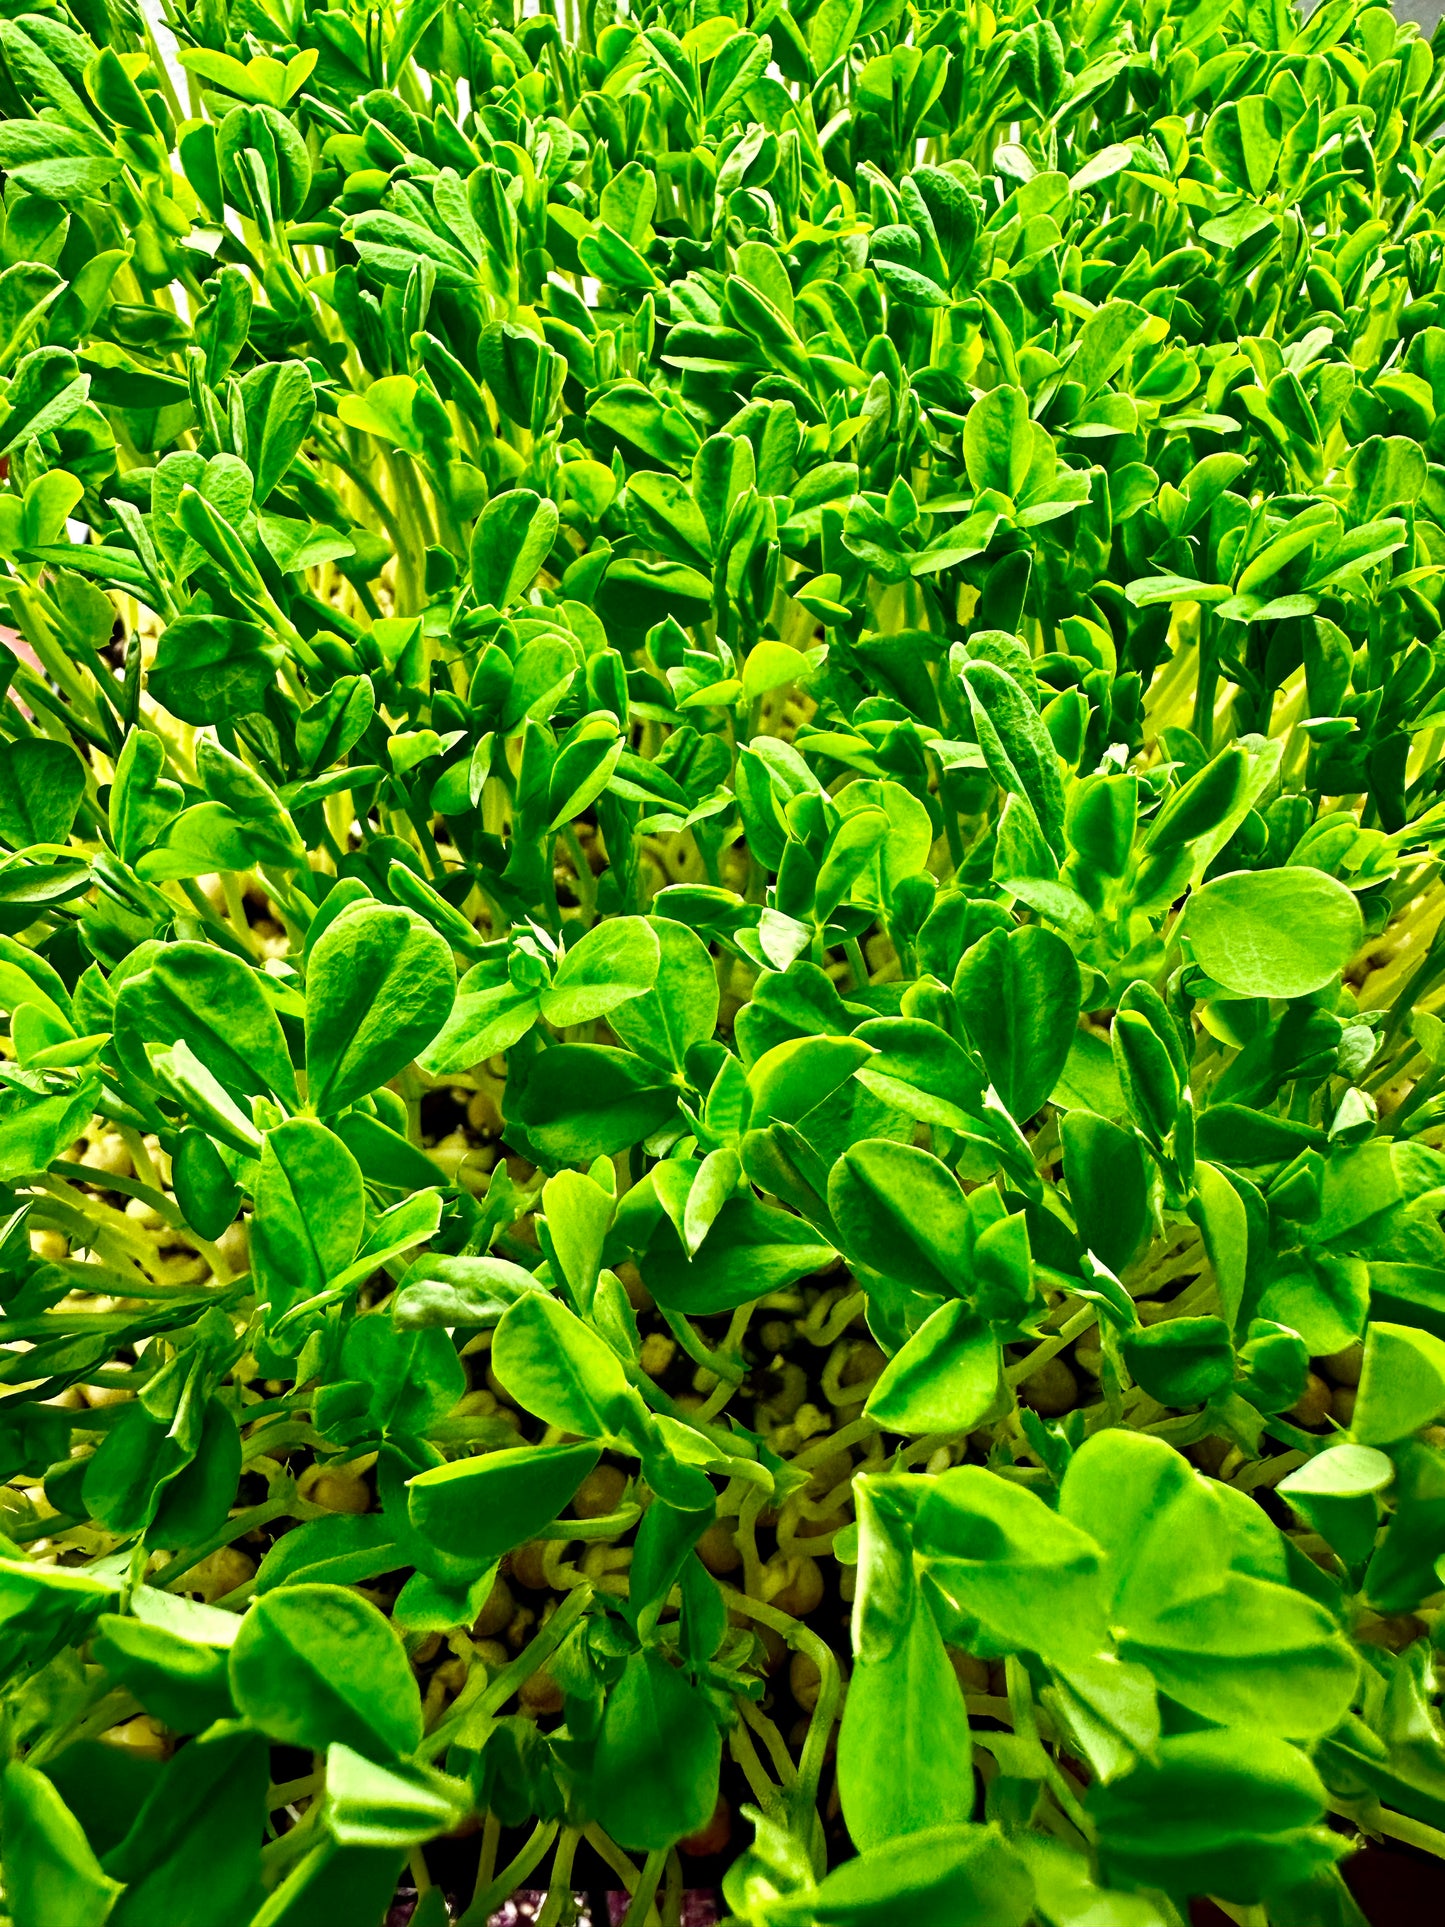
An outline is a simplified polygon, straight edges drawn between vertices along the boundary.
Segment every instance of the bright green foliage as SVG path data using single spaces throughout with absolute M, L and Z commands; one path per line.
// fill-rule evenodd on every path
M 418 1927 L 481 1926 L 516 1888 L 631 1888 L 630 1927 L 673 1921 L 690 1878 L 718 1883 L 740 1927 L 1183 1927 L 1204 1895 L 1250 1927 L 1359 1927 L 1347 1857 L 1376 1835 L 1445 1855 L 1445 1757 L 1434 1667 L 1445 1638 L 1445 144 L 1445 75 L 1417 31 L 1356 0 L 1048 0 L 662 0 L 655 7 L 420 0 L 39 0 L 0 19 L 0 662 L 0 1850 L 4 1916 L 16 1927 L 380 1927 L 401 1878 L 423 1888 Z

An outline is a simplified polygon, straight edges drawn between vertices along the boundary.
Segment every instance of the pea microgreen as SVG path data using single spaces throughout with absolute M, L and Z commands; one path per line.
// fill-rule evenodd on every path
M 1246 1927 L 1364 1927 L 1351 1862 L 1381 1839 L 1445 1858 L 1445 1759 L 1436 1680 L 1445 1594 L 1445 638 L 1445 83 L 1434 44 L 1361 0 L 1078 1 L 764 0 L 347 6 L 322 0 L 41 0 L 0 24 L 0 1013 L 0 1881 L 12 1927 L 379 1927 L 405 1885 L 421 1927 L 483 1927 L 516 1891 L 544 1887 L 543 1927 L 572 1921 L 574 1888 L 628 1891 L 628 1927 L 677 1927 L 686 1886 L 712 1886 L 739 1927 L 1180 1927 L 1207 1901 Z

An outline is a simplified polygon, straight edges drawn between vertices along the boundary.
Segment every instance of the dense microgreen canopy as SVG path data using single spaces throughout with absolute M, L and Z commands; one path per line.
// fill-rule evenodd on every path
M 1445 1855 L 1445 1758 L 1435 1676 L 1445 1591 L 1445 196 L 1445 73 L 1416 30 L 1357 0 L 1003 0 L 579 0 L 531 12 L 506 0 L 19 0 L 0 7 L 0 662 L 0 1877 L 12 1927 L 374 1927 L 408 1884 L 423 1927 L 481 1927 L 516 1889 L 546 1887 L 545 1927 L 572 1920 L 572 1887 L 629 1890 L 629 1927 L 677 1927 L 684 1886 L 711 1883 L 740 1927 L 1178 1927 L 1205 1895 L 1248 1927 L 1362 1927 L 1349 1862 L 1378 1837 Z

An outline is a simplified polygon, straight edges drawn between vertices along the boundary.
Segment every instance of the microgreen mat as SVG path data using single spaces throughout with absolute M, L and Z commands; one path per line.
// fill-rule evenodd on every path
M 515 1892 L 544 1890 L 543 1927 L 570 1922 L 574 1892 L 628 1891 L 628 1927 L 676 1927 L 686 1887 L 711 1886 L 738 1927 L 1184 1927 L 1204 1897 L 1239 1927 L 1364 1927 L 1350 1884 L 1360 1855 L 1445 1854 L 1445 1762 L 1435 1680 L 1445 1582 L 1445 768 L 1445 76 L 1418 30 L 1356 0 L 1074 0 L 697 0 L 323 4 L 296 0 L 7 0 L 0 12 L 0 612 L 8 623 L 0 756 L 0 1878 L 11 1927 L 377 1927 L 403 1889 L 421 1927 L 481 1927 Z

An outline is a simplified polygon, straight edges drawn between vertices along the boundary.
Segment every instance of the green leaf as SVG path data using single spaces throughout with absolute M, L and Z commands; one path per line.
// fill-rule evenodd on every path
M 195 1440 L 185 1443 L 169 1435 L 165 1421 L 154 1417 L 138 1403 L 125 1410 L 86 1464 L 81 1489 L 82 1502 L 90 1516 L 117 1533 L 139 1533 L 152 1522 L 163 1488 L 193 1456 Z
M 975 1125 L 985 1095 L 976 1063 L 948 1033 L 935 1024 L 916 1019 L 882 1018 L 862 1023 L 854 1034 L 858 1042 L 871 1046 L 874 1053 L 854 1072 L 854 1079 L 897 1111 L 926 1123 L 964 1131 Z
M 905 1835 L 863 1853 L 832 1870 L 808 1898 L 809 1910 L 818 1927 L 885 1927 L 891 1922 L 906 1920 L 914 1927 L 1022 1927 L 1032 1916 L 1033 1886 L 1026 1865 L 1014 1848 L 994 1827 L 960 1825 Z
M 1106 1573 L 1112 1612 L 1120 1624 L 1144 1623 L 1193 1595 L 1208 1595 L 1222 1590 L 1230 1552 L 1226 1521 L 1212 1500 L 1209 1487 L 1177 1452 L 1160 1440 L 1112 1428 L 1088 1440 L 1071 1458 L 1061 1489 L 1059 1515 L 1087 1533 L 1108 1558 Z M 1191 1545 L 1191 1559 L 1182 1569 L 1176 1555 L 1181 1542 Z
M 742 671 L 742 699 L 747 702 L 753 702 L 775 689 L 788 686 L 807 675 L 812 665 L 805 655 L 788 645 L 775 641 L 765 640 L 756 644 L 745 660 Z
M 148 677 L 148 686 L 155 699 L 181 721 L 197 725 L 227 723 L 262 709 L 285 651 L 255 622 L 192 613 L 169 623 L 162 635 Z
M 421 1707 L 417 1687 L 399 1641 L 379 1611 L 355 1593 L 336 1586 L 302 1583 L 266 1594 L 251 1606 L 230 1655 L 230 1687 L 242 1715 L 275 1741 L 317 1752 L 340 1742 L 369 1759 L 383 1762 L 410 1752 L 421 1739 Z
M 660 952 L 655 979 L 647 991 L 614 1007 L 608 1017 L 610 1028 L 627 1048 L 659 1064 L 681 1070 L 692 1046 L 712 1040 L 720 1004 L 717 970 L 704 944 L 688 926 L 657 915 L 650 921 Z
M 1092 1252 L 1114 1273 L 1122 1272 L 1138 1250 L 1149 1228 L 1148 1177 L 1141 1148 L 1135 1134 L 1084 1109 L 1072 1109 L 1059 1122 L 1064 1152 L 1064 1169 L 1080 1245 Z
M 420 1765 L 381 1765 L 337 1741 L 328 1748 L 326 1763 L 326 1825 L 333 1836 L 344 1848 L 410 1848 L 456 1827 L 470 1805 L 464 1786 Z
M 545 1237 L 549 1262 L 575 1304 L 590 1305 L 601 1265 L 605 1239 L 613 1218 L 616 1203 L 611 1191 L 591 1176 L 572 1171 L 561 1171 L 548 1180 L 541 1195 L 545 1217 L 538 1219 L 539 1237 Z
M 525 1446 L 434 1468 L 409 1481 L 408 1512 L 413 1527 L 424 1536 L 484 1568 L 535 1534 L 559 1515 L 598 1460 L 598 1448 L 586 1445 L 537 1448 Z
M 1065 804 L 1057 754 L 1038 711 L 1012 676 L 996 664 L 982 659 L 965 662 L 962 673 L 977 736 L 990 772 L 1001 788 L 1019 797 L 1032 812 L 1045 843 L 1057 856 L 1063 853 Z
M 913 1146 L 868 1139 L 848 1149 L 834 1166 L 828 1181 L 828 1206 L 850 1253 L 873 1268 L 923 1293 L 955 1295 L 968 1242 L 968 1206 L 958 1181 L 939 1160 Z
M 641 1260 L 642 1274 L 659 1303 L 693 1316 L 734 1308 L 768 1292 L 780 1291 L 829 1265 L 834 1254 L 805 1221 L 765 1204 L 748 1194 L 723 1201 L 698 1248 L 689 1255 L 670 1220 L 661 1220 Z
M 119 163 L 98 157 L 71 158 L 34 161 L 11 170 L 11 177 L 29 192 L 70 206 L 89 199 L 104 199 L 104 191 L 120 172 Z
M 621 1677 L 608 1694 L 592 1765 L 591 1798 L 600 1824 L 624 1847 L 635 1851 L 663 1849 L 702 1827 L 711 1817 L 716 1801 L 721 1758 L 721 1737 L 706 1700 L 660 1652 L 651 1648 L 628 1656 Z
M 621 1361 L 601 1337 L 566 1307 L 542 1293 L 526 1293 L 510 1306 L 499 1326 L 492 1347 L 493 1369 L 522 1407 L 562 1430 L 601 1441 L 614 1440 L 625 1443 L 646 1429 L 647 1413 L 639 1395 L 629 1383 Z
M 379 1513 L 362 1515 L 334 1514 L 300 1523 L 275 1540 L 260 1563 L 254 1588 L 259 1596 L 284 1585 L 319 1582 L 339 1585 L 360 1582 L 397 1569 L 406 1557 L 387 1520 Z
M 251 1248 L 258 1292 L 271 1306 L 274 1317 L 323 1291 L 353 1260 L 360 1244 L 365 1220 L 365 1203 L 361 1170 L 341 1138 L 315 1120 L 296 1117 L 266 1132 L 254 1191 L 255 1209 L 251 1222 Z
M 1365 1446 L 1344 1444 L 1329 1447 L 1306 1461 L 1280 1481 L 1276 1489 L 1294 1496 L 1352 1497 L 1384 1491 L 1395 1477 L 1393 1462 L 1383 1453 Z
M 1204 1403 L 1233 1381 L 1234 1361 L 1228 1325 L 1216 1316 L 1175 1318 L 1125 1335 L 1122 1346 L 1125 1362 L 1138 1384 L 1151 1398 L 1175 1408 Z
M 98 1625 L 93 1654 L 113 1678 L 133 1692 L 143 1706 L 174 1732 L 200 1732 L 217 1720 L 234 1717 L 225 1652 L 138 1619 L 104 1615 Z
M 450 1256 L 429 1254 L 418 1259 L 407 1271 L 391 1304 L 393 1321 L 401 1330 L 440 1323 L 449 1326 L 492 1326 L 499 1322 L 507 1308 L 524 1292 L 545 1290 L 526 1269 L 507 1260 L 488 1256 Z
M 825 923 L 849 897 L 855 885 L 867 872 L 884 844 L 892 826 L 885 811 L 864 808 L 846 815 L 828 841 L 814 886 L 812 913 L 816 923 Z
M 311 375 L 305 363 L 293 361 L 265 362 L 246 375 L 238 385 L 246 418 L 248 459 L 255 481 L 255 502 L 258 508 L 265 503 L 285 476 L 300 451 L 315 412 L 315 396 Z
M 17 368 L 4 401 L 4 413 L 0 423 L 0 455 L 9 456 L 31 443 L 66 426 L 86 402 L 91 376 L 78 373 L 75 356 L 67 349 L 49 345 L 27 354 Z
M 1038 924 L 1006 931 L 991 930 L 965 954 L 955 979 L 954 993 L 960 1014 L 1005 1106 L 1020 1123 L 1034 1115 L 1050 1095 L 1063 1071 L 1073 1039 L 1082 993 L 1078 963 L 1062 939 Z
M 8 1908 L 17 1927 L 103 1927 L 114 1905 L 121 1884 L 105 1875 L 79 1823 L 48 1778 L 34 1768 L 14 1759 L 6 1766 L 0 1788 L 0 1818 L 3 1822 L 3 1871 Z
M 1240 1747 L 1238 1734 L 1217 1729 L 1173 1736 L 1161 1742 L 1158 1764 L 1142 1764 L 1124 1778 L 1090 1792 L 1088 1804 L 1101 1833 L 1101 1855 L 1107 1876 L 1180 1893 L 1212 1893 L 1246 1906 L 1304 1881 L 1342 1855 L 1345 1843 L 1323 1825 L 1328 1796 L 1306 1754 L 1265 1732 L 1252 1733 L 1248 1747 Z
M 1001 1390 L 1002 1357 L 998 1343 L 986 1324 L 962 1301 L 953 1301 L 934 1312 L 887 1365 L 864 1406 L 866 1414 L 888 1430 L 914 1435 L 972 1430 L 989 1412 Z
M 390 443 L 397 449 L 419 456 L 425 448 L 425 436 L 415 417 L 419 390 L 417 382 L 408 375 L 389 375 L 372 383 L 363 395 L 343 395 L 338 406 L 338 415 L 345 424 Z M 424 230 L 420 233 L 410 224 L 400 223 L 401 236 L 412 246 L 414 253 L 425 256 L 428 252 Z M 372 226 L 362 217 L 353 224 L 353 231 L 363 246 Z
M 536 993 L 507 982 L 476 991 L 461 989 L 444 1024 L 417 1060 L 429 1075 L 437 1076 L 466 1069 L 508 1050 L 530 1031 L 541 1012 L 541 999 Z
M 478 521 L 471 545 L 471 570 L 474 591 L 479 602 L 505 608 L 522 598 L 551 549 L 559 525 L 556 505 L 526 489 L 513 489 L 490 501 Z
M 1248 784 L 1249 760 L 1238 746 L 1232 745 L 1182 784 L 1170 797 L 1149 825 L 1145 840 L 1145 850 L 1162 855 L 1179 848 L 1214 829 L 1231 814 Z
M 1156 333 L 1154 318 L 1132 302 L 1117 299 L 1105 302 L 1085 323 L 1078 336 L 1076 352 L 1068 365 L 1070 377 L 1081 383 L 1086 396 L 1094 396 L 1118 370 L 1136 344 Z
M 270 1090 L 291 1106 L 298 1103 L 296 1081 L 281 1025 L 255 974 L 239 960 L 213 946 L 190 942 L 167 945 L 155 952 L 146 968 L 128 977 L 115 1001 L 116 1050 L 127 1069 L 144 1083 L 151 1081 L 146 1047 L 183 1040 L 207 1068 L 236 1096 L 254 1096 Z
M 962 1626 L 977 1625 L 998 1650 L 1031 1651 L 1065 1660 L 1092 1656 L 1106 1645 L 1106 1603 L 1100 1546 L 1089 1532 L 1033 1494 L 978 1467 L 959 1467 L 931 1479 L 919 1507 L 914 1543 L 941 1595 L 959 1612 Z
M 1196 1198 L 1192 1212 L 1200 1226 L 1226 1318 L 1232 1330 L 1236 1326 L 1245 1294 L 1248 1272 L 1250 1233 L 1248 1214 L 1239 1190 L 1222 1170 L 1201 1161 L 1195 1172 Z
M 20 1672 L 38 1668 L 67 1645 L 85 1638 L 114 1595 L 115 1587 L 102 1578 L 67 1568 L 33 1566 L 20 1559 L 4 1558 L 0 1560 L 0 1677 L 8 1682 Z
M 1280 109 L 1272 99 L 1258 93 L 1227 102 L 1212 114 L 1204 130 L 1204 152 L 1232 188 L 1262 198 L 1266 192 L 1283 145 Z
M 558 1045 L 546 1051 L 532 1066 L 520 1106 L 521 1119 L 538 1151 L 557 1164 L 585 1161 L 626 1149 L 662 1128 L 676 1112 L 677 1091 L 661 1072 L 621 1050 L 591 1045 Z
M 1428 1331 L 1376 1321 L 1366 1331 L 1364 1360 L 1351 1430 L 1360 1445 L 1374 1446 L 1392 1443 L 1433 1422 L 1445 1408 L 1445 1341 Z
M 1034 457 L 1034 441 L 1027 397 L 1021 389 L 1004 384 L 990 390 L 971 405 L 966 418 L 964 432 L 964 455 L 968 478 L 976 491 L 994 490 L 1014 498 L 1021 492 Z
M 1376 1498 L 1396 1482 L 1396 1466 L 1387 1455 L 1370 1447 L 1346 1444 L 1328 1447 L 1281 1480 L 1278 1488 L 1312 1528 L 1320 1533 L 1351 1567 L 1363 1563 L 1375 1550 L 1380 1510 Z M 1394 1590 L 1403 1580 L 1406 1590 L 1401 1605 L 1411 1607 L 1434 1584 L 1433 1560 L 1410 1559 L 1403 1542 L 1409 1536 L 1408 1504 L 1398 1504 L 1404 1493 L 1397 1493 L 1397 1510 L 1389 1532 L 1367 1574 L 1369 1597 L 1394 1606 Z
M 95 1078 L 82 1081 L 72 1094 L 37 1098 L 22 1095 L 0 1114 L 0 1180 L 8 1182 L 44 1172 L 75 1140 L 91 1119 L 99 1087 Z
M 75 1016 L 73 1000 L 62 978 L 44 958 L 11 936 L 0 936 L 0 1007 L 10 1012 L 27 1002 L 39 1008 L 56 1021 L 69 1027 Z
M 162 776 L 166 765 L 166 746 L 154 732 L 138 729 L 131 731 L 116 766 L 109 807 L 110 826 L 118 856 L 129 864 L 154 842 L 184 806 L 185 793 L 180 785 Z
M 916 1587 L 893 1606 L 891 1643 L 859 1655 L 851 1678 L 838 1741 L 838 1783 L 845 1820 L 854 1843 L 865 1853 L 893 1841 L 969 1820 L 975 1800 L 971 1740 L 961 1689 L 930 1610 Z M 861 1556 L 868 1557 L 866 1524 Z
M 868 1045 L 856 1039 L 840 1037 L 808 1037 L 791 1039 L 765 1052 L 749 1069 L 748 1082 L 753 1097 L 749 1123 L 758 1130 L 773 1122 L 800 1124 L 820 1106 L 834 1100 L 856 1071 L 872 1054 Z
M 262 862 L 275 862 L 280 867 L 293 867 L 297 857 L 290 838 L 280 848 L 269 838 L 266 823 L 248 822 L 219 802 L 205 802 L 186 810 L 165 829 L 156 847 L 140 857 L 135 867 L 138 875 L 147 882 L 162 882 L 230 871 L 245 871 Z
M 1205 972 L 1234 996 L 1296 998 L 1321 990 L 1344 970 L 1363 940 L 1363 922 L 1355 896 L 1332 876 L 1304 866 L 1254 872 L 1245 871 L 1213 880 L 1190 897 L 1184 926 L 1194 958 Z
M 1039 1916 L 1053 1927 L 1115 1927 L 1170 1927 L 1161 1902 L 1150 1896 L 1106 1889 L 1097 1882 L 1089 1858 L 1050 1836 L 1033 1832 L 1013 1838 L 1015 1846 L 1025 1860 L 1035 1885 Z
M 566 951 L 549 987 L 541 994 L 541 1011 L 546 1020 L 559 1028 L 588 1023 L 652 989 L 658 975 L 661 953 L 655 929 L 645 918 L 621 917 L 597 924 Z
M 415 1190 L 433 1185 L 438 1177 L 438 1166 L 403 1135 L 362 1111 L 354 1109 L 337 1120 L 336 1133 L 356 1160 L 367 1182 L 388 1190 Z
M 152 1524 L 157 1537 L 166 1543 L 197 1544 L 222 1527 L 235 1500 L 242 1471 L 243 1450 L 236 1419 L 219 1398 L 206 1399 L 200 1434 L 193 1457 L 165 1485 L 159 1495 Z
M 706 522 L 686 484 L 676 477 L 646 469 L 633 476 L 628 482 L 627 509 L 629 525 L 648 545 L 685 564 L 709 568 L 713 542 Z
M 322 1114 L 332 1114 L 379 1087 L 407 1065 L 439 1031 L 451 1010 L 456 988 L 456 973 L 449 948 L 428 922 L 406 909 L 364 904 L 337 918 L 320 937 L 308 961 L 306 1006 L 306 1052 L 309 1104 Z
M 35 737 L 0 745 L 0 839 L 18 851 L 34 844 L 64 844 L 69 836 L 85 792 L 85 768 L 69 745 Z
M 111 1927 L 141 1927 L 158 1917 L 180 1924 L 216 1921 L 218 1927 L 243 1927 L 262 1903 L 261 1858 L 257 1834 L 264 1830 L 268 1776 L 266 1742 L 237 1722 L 228 1721 L 186 1745 L 160 1770 L 124 1839 L 105 1855 L 107 1871 L 128 1882 L 111 1918 Z
M 589 808 L 605 790 L 623 754 L 624 745 L 609 716 L 582 725 L 570 735 L 552 768 L 547 797 L 548 829 L 553 832 L 571 822 Z M 512 702 L 518 699 L 515 685 Z
M 259 1156 L 261 1137 L 249 1109 L 243 1109 L 204 1065 L 183 1038 L 170 1048 L 154 1047 L 148 1052 L 155 1077 L 166 1094 L 179 1103 L 210 1136 L 248 1157 Z

